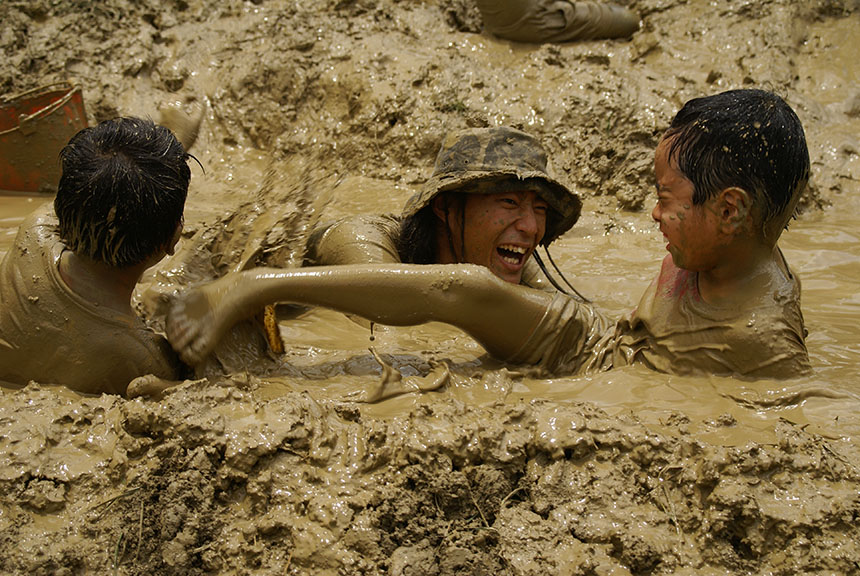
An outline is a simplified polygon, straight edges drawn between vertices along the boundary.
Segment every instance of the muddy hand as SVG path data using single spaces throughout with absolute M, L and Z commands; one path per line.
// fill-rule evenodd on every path
M 213 301 L 212 294 L 218 295 L 211 284 L 200 287 L 188 289 L 175 298 L 169 305 L 166 321 L 166 331 L 168 340 L 183 361 L 189 365 L 194 366 L 203 361 L 214 348 L 220 335 L 217 330 L 217 315 Z

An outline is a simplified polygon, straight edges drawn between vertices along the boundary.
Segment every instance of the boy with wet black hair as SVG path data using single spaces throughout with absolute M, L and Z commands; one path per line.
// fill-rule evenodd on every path
M 553 373 L 602 370 L 638 362 L 658 371 L 785 378 L 801 374 L 809 369 L 798 283 L 775 242 L 791 217 L 809 177 L 810 164 L 801 122 L 780 97 L 762 90 L 738 90 L 689 101 L 678 114 L 656 148 L 655 161 L 658 200 L 652 214 L 668 243 L 661 271 L 643 295 L 637 308 L 612 328 L 589 306 L 561 293 L 552 294 L 503 281 L 484 267 L 464 264 L 448 265 L 333 266 L 292 271 L 259 269 L 228 276 L 190 292 L 173 304 L 167 322 L 168 339 L 189 364 L 201 362 L 232 323 L 255 312 L 268 302 L 281 301 L 326 306 L 386 324 L 409 325 L 439 320 L 462 328 L 495 356 L 511 362 L 538 365 Z
M 755 376 L 792 376 L 809 370 L 800 300 L 800 284 L 788 266 L 776 242 L 790 220 L 810 176 L 810 163 L 803 128 L 796 114 L 779 96 L 762 90 L 746 89 L 729 91 L 689 101 L 680 110 L 657 146 L 655 161 L 658 200 L 651 214 L 666 239 L 669 255 L 664 260 L 660 274 L 643 295 L 637 311 L 617 324 L 614 335 L 600 344 L 591 365 L 614 366 L 636 360 L 662 371 L 680 373 L 701 372 Z
M 774 244 L 794 213 L 798 200 L 809 178 L 810 164 L 803 128 L 793 111 L 777 95 L 761 90 L 748 89 L 727 91 L 710 97 L 692 99 L 678 112 L 662 140 L 669 145 L 668 154 L 676 160 L 678 169 L 694 186 L 693 205 L 701 205 L 725 189 L 736 187 L 755 195 L 753 202 L 758 213 L 754 216 L 761 228 L 762 240 L 768 244 Z
M 0 265 L 0 379 L 20 386 L 32 381 L 61 384 L 81 392 L 125 394 L 129 381 L 149 373 L 164 379 L 178 379 L 184 369 L 165 339 L 148 330 L 131 308 L 131 295 L 143 272 L 173 250 L 179 238 L 190 175 L 186 150 L 169 129 L 139 118 L 117 118 L 77 132 L 61 152 L 62 174 L 53 207 L 47 203 L 22 223 L 13 246 Z

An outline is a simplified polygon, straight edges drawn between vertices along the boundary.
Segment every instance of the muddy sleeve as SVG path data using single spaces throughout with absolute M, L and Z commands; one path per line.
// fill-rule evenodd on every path
M 557 293 L 537 326 L 520 350 L 507 360 L 514 363 L 535 365 L 551 373 L 568 374 L 580 371 L 587 363 L 593 351 L 603 335 L 612 327 L 612 323 L 601 313 L 590 306 L 561 293 Z
M 312 232 L 307 241 L 303 266 L 319 266 L 349 264 L 371 264 L 396 263 L 400 262 L 396 246 L 396 240 L 400 230 L 400 220 L 390 216 L 351 216 L 321 227 Z

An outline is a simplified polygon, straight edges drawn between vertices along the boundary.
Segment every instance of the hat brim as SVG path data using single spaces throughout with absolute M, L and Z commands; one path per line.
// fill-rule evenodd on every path
M 405 207 L 402 216 L 406 218 L 412 216 L 430 204 L 433 199 L 441 193 L 453 191 L 464 188 L 472 188 L 471 193 L 500 193 L 527 189 L 536 191 L 547 203 L 552 210 L 547 219 L 546 228 L 541 244 L 546 246 L 569 230 L 576 222 L 581 214 L 582 202 L 578 195 L 556 180 L 539 171 L 528 172 L 521 170 L 471 171 L 465 174 L 452 175 L 446 174 L 432 177 L 424 184 L 422 191 L 410 198 Z M 500 181 L 498 186 L 483 188 L 474 185 L 495 181 Z

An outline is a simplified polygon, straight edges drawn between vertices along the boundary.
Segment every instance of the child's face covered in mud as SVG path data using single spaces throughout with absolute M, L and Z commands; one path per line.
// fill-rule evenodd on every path
M 466 194 L 463 206 L 447 221 L 451 228 L 449 233 L 454 240 L 454 251 L 459 252 L 451 260 L 483 265 L 503 280 L 516 284 L 522 280 L 523 268 L 545 233 L 548 206 L 546 201 L 534 191 L 525 191 L 488 194 Z M 459 210 L 463 211 L 462 217 Z
M 655 155 L 655 170 L 658 198 L 651 217 L 659 224 L 660 230 L 667 242 L 666 248 L 670 253 L 677 267 L 693 271 L 704 271 L 713 269 L 719 264 L 724 240 L 720 232 L 719 219 L 713 207 L 714 200 L 710 199 L 701 205 L 693 205 L 694 184 L 678 170 L 677 163 L 669 157 L 670 142 L 664 139 L 659 143 Z

